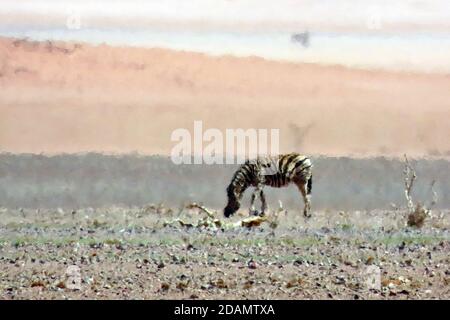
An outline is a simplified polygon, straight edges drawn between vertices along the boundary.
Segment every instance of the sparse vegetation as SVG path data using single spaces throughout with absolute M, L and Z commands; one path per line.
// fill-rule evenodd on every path
M 184 298 L 188 299 L 221 298 L 245 298 L 256 299 L 273 298 L 294 299 L 303 298 L 328 299 L 332 298 L 391 299 L 450 297 L 445 278 L 449 278 L 450 218 L 448 210 L 435 215 L 419 230 L 403 227 L 398 228 L 408 211 L 348 211 L 342 214 L 333 210 L 316 211 L 311 219 L 303 220 L 300 212 L 279 210 L 270 214 L 268 220 L 276 219 L 277 225 L 274 229 L 268 221 L 250 228 L 238 224 L 247 217 L 236 216 L 228 223 L 237 226 L 229 229 L 213 228 L 187 228 L 178 224 L 164 226 L 163 221 L 171 218 L 165 214 L 169 209 L 160 203 L 157 210 L 150 210 L 139 218 L 140 223 L 133 226 L 136 215 L 143 212 L 143 208 L 125 208 L 79 209 L 74 217 L 69 209 L 56 216 L 53 210 L 41 210 L 39 216 L 30 214 L 31 210 L 25 210 L 25 218 L 15 210 L 2 210 L 0 246 L 0 293 L 3 299 L 36 298 L 39 290 L 39 297 L 51 299 L 80 298 Z M 211 221 L 223 219 L 219 211 L 192 204 L 182 209 L 178 218 L 194 224 L 208 217 Z M 364 273 L 368 265 L 380 267 L 382 284 L 379 290 L 367 290 Z M 81 278 L 81 290 L 72 290 L 67 283 L 66 270 L 70 266 L 79 266 Z M 95 220 L 102 222 L 94 227 Z

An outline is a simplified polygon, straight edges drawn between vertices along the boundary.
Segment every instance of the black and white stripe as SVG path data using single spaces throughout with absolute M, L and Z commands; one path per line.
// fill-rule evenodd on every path
M 249 187 L 255 187 L 251 200 L 251 210 L 254 211 L 253 203 L 258 195 L 261 197 L 262 206 L 261 210 L 263 215 L 267 207 L 266 200 L 263 191 L 263 186 L 268 186 L 278 188 L 286 186 L 293 183 L 298 187 L 303 197 L 304 203 L 304 216 L 310 216 L 310 196 L 312 188 L 312 162 L 308 157 L 295 153 L 274 156 L 260 157 L 253 160 L 247 160 L 235 173 L 227 189 L 228 203 L 224 210 L 224 215 L 228 217 L 235 213 L 240 207 L 240 201 L 245 190 Z

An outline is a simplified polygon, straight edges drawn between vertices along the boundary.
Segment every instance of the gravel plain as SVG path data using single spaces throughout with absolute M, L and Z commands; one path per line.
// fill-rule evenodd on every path
M 272 212 L 269 221 L 255 227 L 219 228 L 212 226 L 196 227 L 196 222 L 204 218 L 204 213 L 194 208 L 168 208 L 163 205 L 149 205 L 144 207 L 128 208 L 113 207 L 94 209 L 62 210 L 0 209 L 0 298 L 5 299 L 340 299 L 450 299 L 450 210 L 434 210 L 421 229 L 406 226 L 406 212 L 401 210 L 343 211 L 326 211 L 314 212 L 313 217 L 307 220 L 297 212 L 281 212 L 276 219 Z M 230 219 L 235 222 L 245 218 L 247 214 L 243 213 Z M 220 213 L 216 211 L 216 217 L 225 222 Z M 184 226 L 175 219 L 185 222 Z

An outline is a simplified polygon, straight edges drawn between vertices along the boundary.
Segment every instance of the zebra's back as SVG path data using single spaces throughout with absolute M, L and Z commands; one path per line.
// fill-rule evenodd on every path
M 276 156 L 259 157 L 253 161 L 253 166 L 252 171 L 258 174 L 255 180 L 256 184 L 260 183 L 266 185 L 277 188 L 285 186 L 294 181 L 299 181 L 306 182 L 311 176 L 312 161 L 308 157 L 297 153 L 291 153 L 289 154 L 284 154 Z M 248 163 L 252 163 L 251 159 Z

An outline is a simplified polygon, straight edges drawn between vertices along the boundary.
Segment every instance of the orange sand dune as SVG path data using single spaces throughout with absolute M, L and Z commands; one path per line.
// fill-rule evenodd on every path
M 450 156 L 450 75 L 418 74 L 354 70 L 341 67 L 275 62 L 259 58 L 213 57 L 201 54 L 160 49 L 126 48 L 67 43 L 37 42 L 0 38 L 0 151 L 14 152 L 50 153 L 94 151 L 112 153 L 138 152 L 148 154 L 158 153 L 167 154 L 175 144 L 169 140 L 172 130 L 182 127 L 192 129 L 194 120 L 203 120 L 205 128 L 280 128 L 282 151 L 293 150 L 315 154 L 364 156 L 371 155 L 396 156 L 405 153 L 417 156 Z

